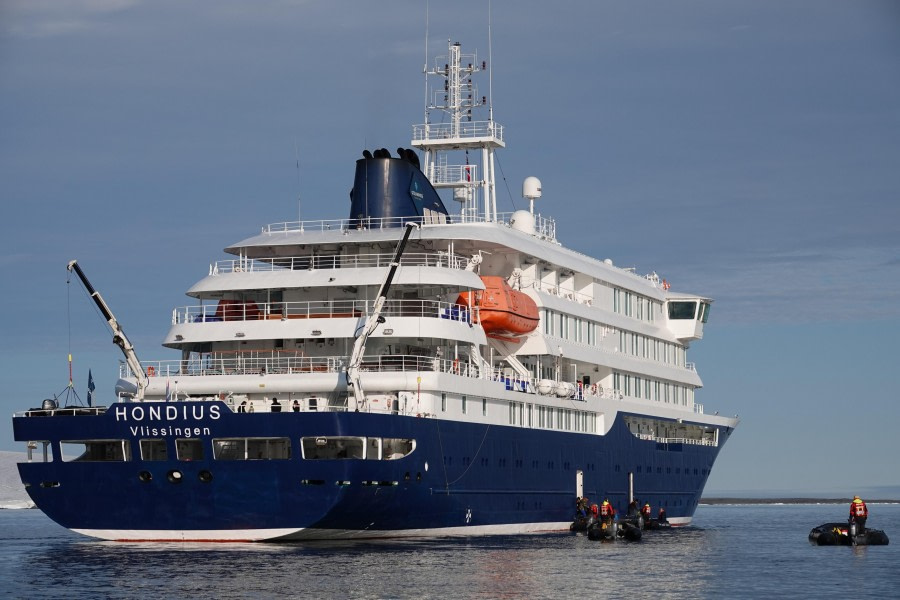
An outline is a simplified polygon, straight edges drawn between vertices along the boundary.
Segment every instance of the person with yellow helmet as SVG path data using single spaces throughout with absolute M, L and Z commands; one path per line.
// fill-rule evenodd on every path
M 852 499 L 850 506 L 850 515 L 849 522 L 857 524 L 856 531 L 857 535 L 865 533 L 865 526 L 868 514 L 867 506 L 858 495 Z
M 615 510 L 608 499 L 604 499 L 600 507 L 600 512 L 601 522 L 604 524 L 609 524 L 612 520 L 615 515 Z

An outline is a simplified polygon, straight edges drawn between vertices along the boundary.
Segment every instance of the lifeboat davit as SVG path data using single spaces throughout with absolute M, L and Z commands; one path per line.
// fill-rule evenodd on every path
M 481 276 L 485 287 L 484 291 L 464 292 L 458 298 L 456 303 L 469 307 L 478 316 L 479 322 L 488 336 L 506 341 L 519 342 L 517 338 L 535 330 L 539 323 L 539 315 L 536 303 L 528 296 L 522 292 L 512 289 L 503 277 L 495 276 Z

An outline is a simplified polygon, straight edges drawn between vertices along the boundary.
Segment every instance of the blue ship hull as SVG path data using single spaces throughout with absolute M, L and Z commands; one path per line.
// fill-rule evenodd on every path
M 577 471 L 583 471 L 584 494 L 593 500 L 608 497 L 621 513 L 627 508 L 630 473 L 635 497 L 665 510 L 673 524 L 689 523 L 718 452 L 730 433 L 730 427 L 719 430 L 718 445 L 664 444 L 635 438 L 619 416 L 606 436 L 391 415 L 345 412 L 236 414 L 220 402 L 183 402 L 161 405 L 177 409 L 172 420 L 134 420 L 134 403 L 112 405 L 104 414 L 85 416 L 15 416 L 14 431 L 17 441 L 50 440 L 52 461 L 19 464 L 20 476 L 36 505 L 60 525 L 90 535 L 111 539 L 236 540 L 507 533 L 566 529 L 573 518 Z M 309 436 L 355 436 L 415 439 L 415 451 L 399 460 L 332 459 L 310 460 L 301 457 L 300 439 Z M 211 439 L 232 437 L 286 437 L 292 441 L 289 460 L 215 460 L 211 451 Z M 59 440 L 130 440 L 133 455 L 128 461 L 62 462 Z M 202 460 L 186 461 L 173 459 L 175 438 L 201 438 L 206 449 Z M 167 439 L 169 460 L 142 461 L 138 441 L 149 436 Z M 171 471 L 181 474 L 173 483 Z

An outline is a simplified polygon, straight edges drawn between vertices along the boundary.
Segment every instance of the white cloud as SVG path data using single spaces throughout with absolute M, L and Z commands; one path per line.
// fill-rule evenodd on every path
M 51 37 L 86 32 L 106 25 L 106 19 L 111 15 L 137 6 L 141 0 L 70 0 L 66 2 L 55 0 L 10 0 L 4 7 L 4 19 L 6 32 L 10 35 L 24 37 Z

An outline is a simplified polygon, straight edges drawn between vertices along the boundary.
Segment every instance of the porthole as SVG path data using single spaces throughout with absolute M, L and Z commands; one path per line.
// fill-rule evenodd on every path
M 145 482 L 150 482 L 152 479 L 152 475 L 149 471 L 143 470 L 139 472 L 138 477 L 140 481 Z
M 212 481 L 213 477 L 210 471 L 206 470 L 203 470 L 198 473 L 198 478 L 201 482 L 208 483 Z
M 167 474 L 167 478 L 170 483 L 181 483 L 183 479 L 183 475 L 180 471 L 176 470 L 170 470 Z

